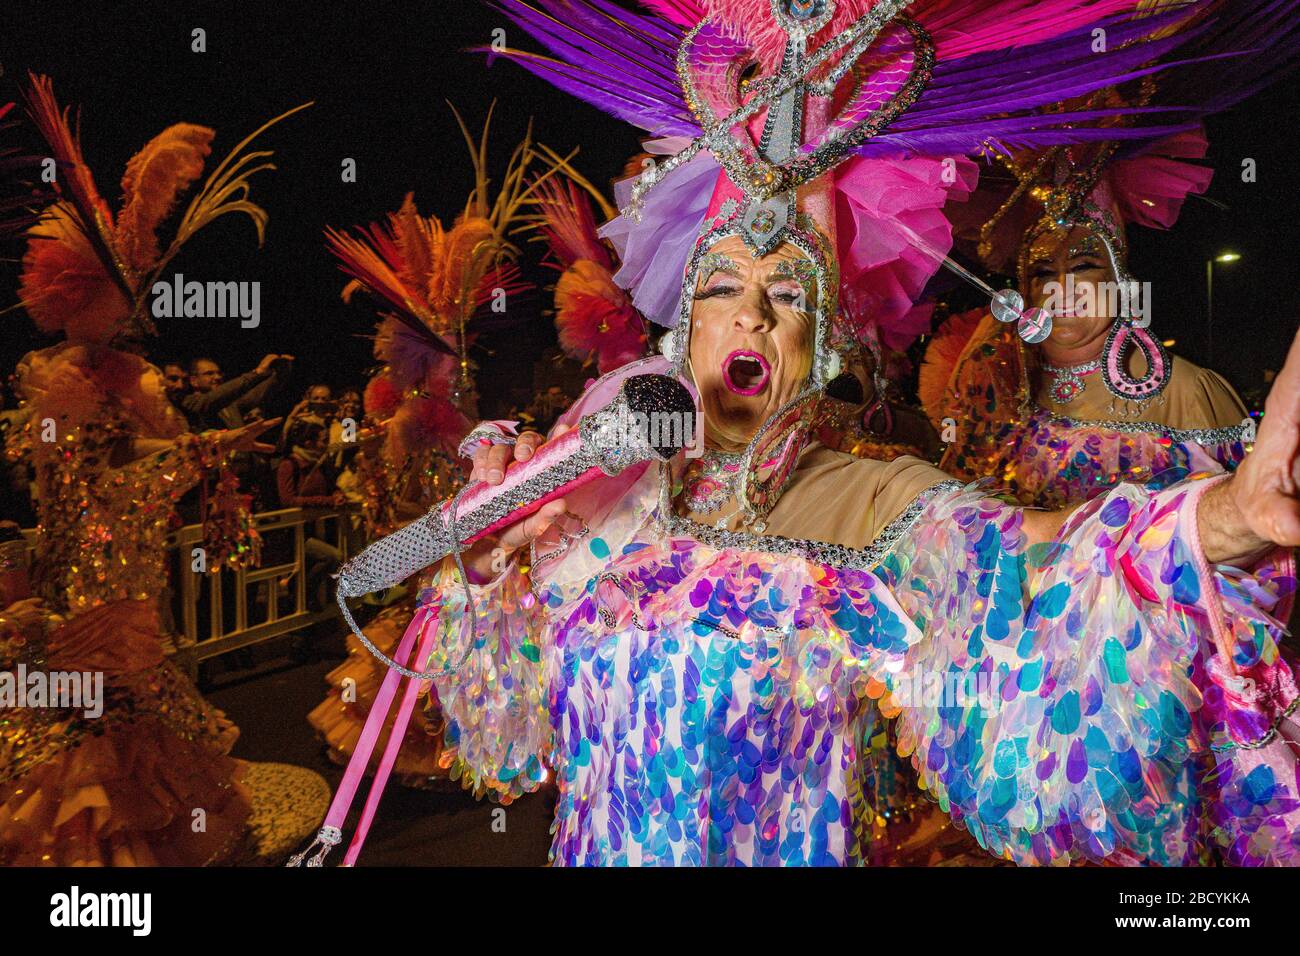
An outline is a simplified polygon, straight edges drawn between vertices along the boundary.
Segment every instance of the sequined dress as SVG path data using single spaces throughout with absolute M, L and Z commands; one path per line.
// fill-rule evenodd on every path
M 1295 585 L 1289 556 L 1279 552 L 1248 572 L 1207 566 L 1195 530 L 1195 508 L 1208 480 L 1191 480 L 1160 491 L 1122 485 L 1079 510 L 1051 546 L 1025 547 L 1018 510 L 931 473 L 931 483 L 863 546 L 712 529 L 664 513 L 657 475 L 649 471 L 552 564 L 534 565 L 532 579 L 514 566 L 489 584 L 470 589 L 476 613 L 471 629 L 465 590 L 447 565 L 424 588 L 414 623 L 446 713 L 453 772 L 475 790 L 508 802 L 555 774 L 559 791 L 551 856 L 555 865 L 845 865 L 870 857 L 863 783 L 870 775 L 868 739 L 883 719 L 894 719 L 901 746 L 940 805 L 993 855 L 1024 864 L 1065 864 L 1074 859 L 1182 865 L 1215 848 L 1233 865 L 1296 863 L 1300 847 L 1294 751 L 1296 687 L 1276 647 L 1277 614 Z M 860 460 L 825 479 L 868 489 L 890 465 Z M 827 493 L 800 471 L 782 497 Z M 872 508 L 871 492 L 856 491 L 862 509 Z
M 1023 505 L 1055 509 L 1085 501 L 1122 482 L 1169 485 L 1198 472 L 1232 471 L 1240 463 L 1253 436 L 1245 408 L 1225 380 L 1178 357 L 1173 358 L 1173 374 L 1163 395 L 1126 415 L 1129 409 L 1106 392 L 1098 369 L 1079 376 L 1069 402 L 1054 401 L 1040 361 L 1026 351 L 1013 330 L 987 316 L 979 322 L 951 365 L 934 356 L 952 346 L 937 339 L 926 359 L 935 366 L 922 372 L 945 380 L 942 389 L 936 388 L 926 410 L 939 432 L 950 435 L 941 466 L 952 475 L 967 481 L 989 478 Z
M 149 402 L 157 370 L 132 356 L 60 346 L 26 358 L 20 368 L 31 414 L 24 429 L 11 437 L 7 453 L 36 463 L 38 529 L 34 590 L 50 613 L 43 635 L 9 632 L 0 639 L 0 671 L 103 673 L 102 714 L 79 707 L 24 707 L 4 710 L 0 739 L 0 862 L 9 865 L 206 865 L 286 852 L 320 819 L 328 795 L 323 780 L 313 773 L 277 764 L 247 764 L 228 755 L 240 731 L 209 703 L 165 656 L 157 603 L 166 586 L 165 540 L 177 501 L 221 455 L 210 438 L 181 433 L 170 409 Z M 125 441 L 165 436 L 163 449 L 125 464 L 114 462 Z M 120 393 L 104 389 L 105 382 L 126 383 Z

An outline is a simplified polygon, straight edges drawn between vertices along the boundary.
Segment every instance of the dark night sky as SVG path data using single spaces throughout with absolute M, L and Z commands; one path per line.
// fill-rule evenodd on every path
M 467 47 L 486 42 L 504 19 L 475 0 L 348 0 L 341 2 L 130 0 L 4 0 L 0 15 L 0 102 L 15 98 L 28 69 L 52 75 L 60 102 L 82 106 L 82 143 L 102 193 L 116 204 L 123 165 L 136 149 L 168 124 L 184 120 L 216 127 L 213 162 L 262 121 L 308 99 L 317 105 L 265 134 L 260 147 L 275 149 L 277 169 L 254 180 L 253 195 L 271 214 L 265 247 L 258 251 L 250 222 L 229 216 L 199 235 L 172 265 L 189 278 L 262 282 L 262 327 L 242 330 L 236 320 L 171 320 L 151 356 L 212 354 L 233 374 L 249 367 L 268 350 L 299 356 L 292 394 L 318 378 L 338 385 L 363 382 L 371 362 L 365 334 L 374 314 L 362 299 L 347 307 L 337 297 L 344 280 L 320 241 L 323 225 L 351 226 L 379 219 L 413 189 L 422 211 L 451 219 L 460 209 L 471 184 L 470 167 L 446 99 L 456 103 L 474 129 L 498 98 L 493 153 L 498 171 L 532 116 L 537 139 L 563 151 L 580 146 L 577 164 L 597 184 L 608 184 L 639 146 L 634 130 L 532 79 L 508 62 L 489 67 Z M 1252 385 L 1261 367 L 1278 366 L 1300 312 L 1295 264 L 1299 255 L 1295 78 L 1211 123 L 1212 159 L 1218 174 L 1209 194 L 1229 209 L 1192 199 L 1174 233 L 1133 235 L 1134 274 L 1154 283 L 1155 329 L 1189 359 L 1205 363 L 1205 259 L 1227 248 L 1242 253 L 1243 261 L 1215 272 L 1215 365 L 1240 388 Z M 489 400 L 509 384 L 527 391 L 532 361 L 553 338 L 544 291 L 511 310 L 519 326 L 489 344 L 479 388 Z M 0 362 L 5 367 L 39 340 L 22 313 L 9 313 L 0 336 Z M 1257 160 L 1258 183 L 1242 184 L 1239 171 L 1244 156 Z M 341 183 L 340 162 L 347 156 L 358 162 L 357 183 Z M 13 302 L 14 268 L 0 272 L 0 297 Z M 190 52 L 190 30 L 207 30 L 207 53 Z M 537 48 L 511 28 L 507 40 Z

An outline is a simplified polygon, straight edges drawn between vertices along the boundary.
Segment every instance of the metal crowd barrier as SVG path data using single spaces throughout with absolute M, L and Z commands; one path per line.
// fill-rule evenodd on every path
M 351 520 L 360 513 L 358 506 L 335 509 L 286 509 L 254 514 L 255 525 L 263 540 L 262 564 L 256 567 L 199 572 L 192 570 L 192 550 L 203 542 L 202 525 L 188 525 L 173 534 L 173 578 L 180 586 L 176 661 L 195 677 L 200 662 L 312 627 L 320 622 L 339 617 L 339 610 L 332 599 L 333 581 L 328 581 L 322 608 L 311 610 L 308 600 L 309 557 L 307 553 L 307 538 L 315 538 L 333 545 L 346 561 L 356 536 L 350 531 Z
M 160 596 L 164 622 L 170 621 L 175 662 L 195 678 L 200 662 L 313 627 L 320 622 L 340 617 L 333 599 L 333 580 L 326 584 L 326 599 L 319 610 L 310 608 L 307 589 L 310 564 L 306 542 L 312 537 L 333 545 L 346 561 L 359 537 L 350 529 L 360 507 L 348 506 L 335 509 L 285 509 L 254 514 L 255 525 L 263 540 L 262 564 L 258 567 L 194 571 L 193 549 L 202 545 L 203 531 L 200 524 L 186 525 L 168 537 L 171 593 Z M 35 530 L 23 529 L 29 548 L 35 548 Z

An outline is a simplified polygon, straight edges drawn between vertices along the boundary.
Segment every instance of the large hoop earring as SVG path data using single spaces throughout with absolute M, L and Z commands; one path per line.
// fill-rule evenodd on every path
M 1145 328 L 1136 328 L 1129 316 L 1116 319 L 1107 338 L 1103 352 L 1102 375 L 1104 385 L 1115 397 L 1130 401 L 1148 401 L 1160 395 L 1168 384 L 1172 370 L 1172 363 L 1166 348 Z M 1129 375 L 1126 367 L 1129 350 L 1135 346 L 1141 350 L 1147 363 L 1147 372 L 1140 380 Z

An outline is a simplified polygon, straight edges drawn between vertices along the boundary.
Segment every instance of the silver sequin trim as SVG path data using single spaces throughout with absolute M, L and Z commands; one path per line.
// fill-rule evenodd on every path
M 713 548 L 763 552 L 778 555 L 798 555 L 809 561 L 841 569 L 872 570 L 880 564 L 910 530 L 924 509 L 935 496 L 964 488 L 961 482 L 950 479 L 927 488 L 865 548 L 859 549 L 825 542 L 712 528 L 661 509 L 660 526 L 664 534 L 675 537 L 689 537 Z
M 1050 420 L 1052 424 L 1067 428 L 1102 428 L 1126 434 L 1148 434 L 1180 444 L 1194 444 L 1209 446 L 1239 442 L 1246 443 L 1250 429 L 1246 424 L 1208 429 L 1177 429 L 1156 423 L 1075 419 L 1063 416 L 1052 416 Z

